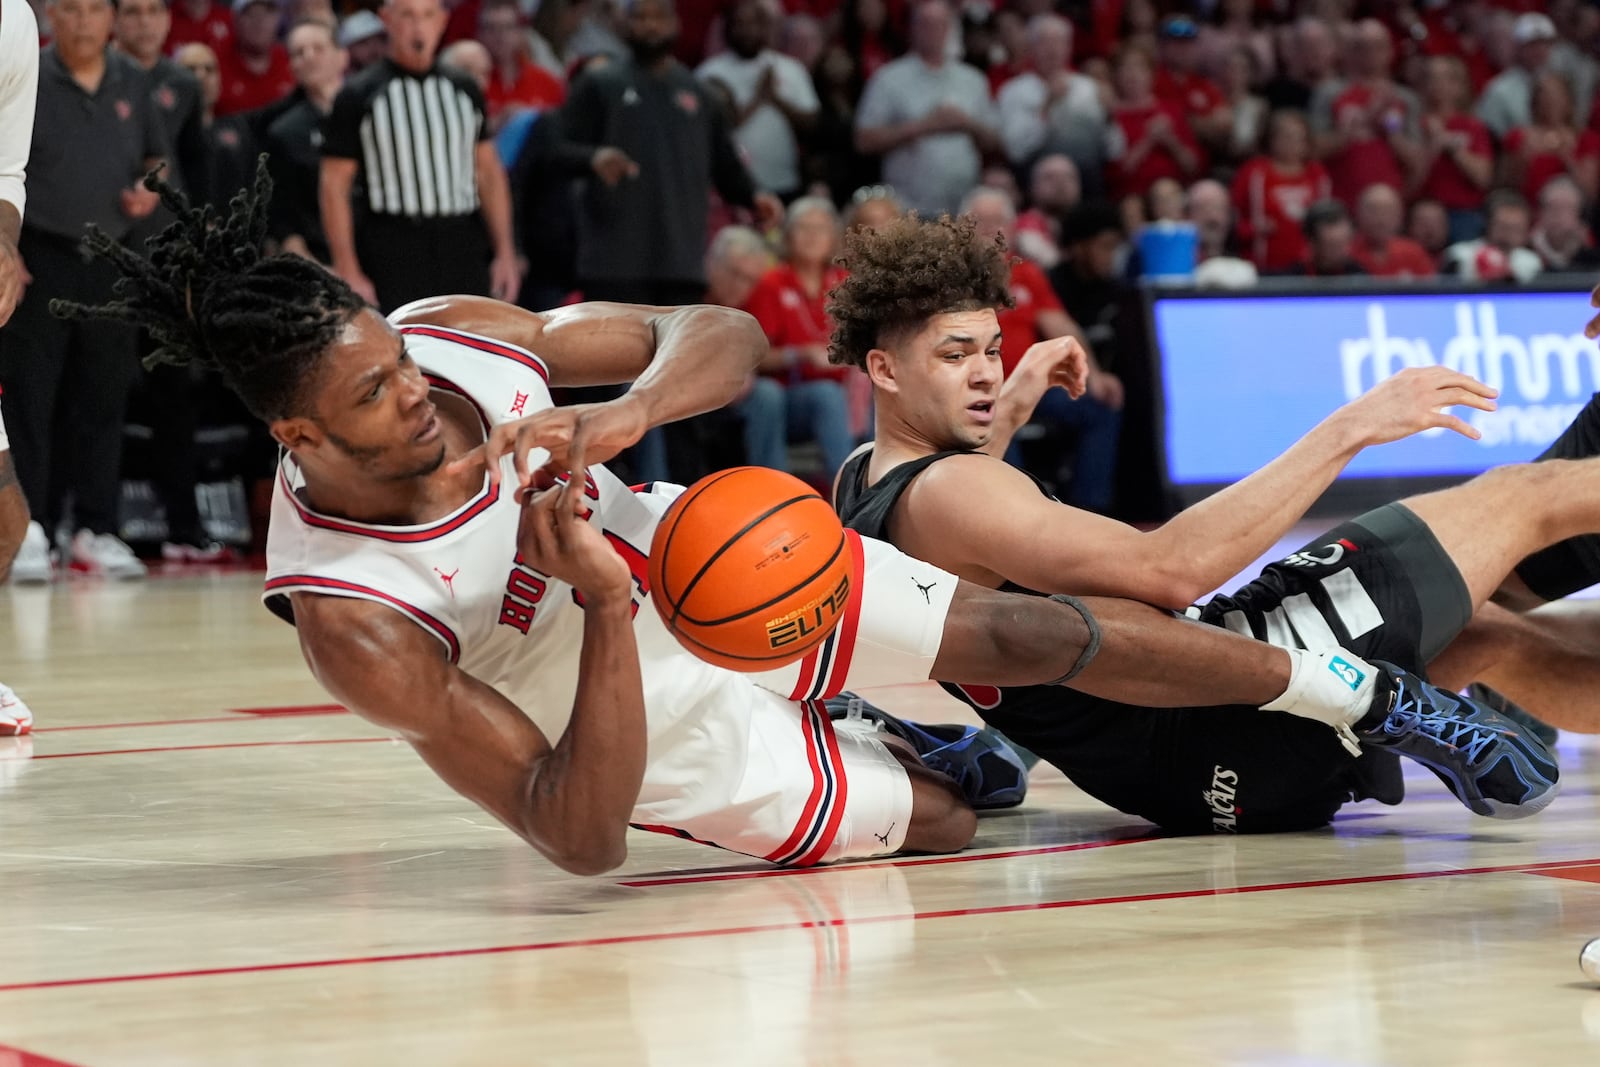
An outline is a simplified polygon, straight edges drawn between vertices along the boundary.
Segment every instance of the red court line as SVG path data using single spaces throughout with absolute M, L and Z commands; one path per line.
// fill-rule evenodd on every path
M 953 855 L 797 868 L 780 868 L 639 879 L 619 882 L 621 886 L 636 888 L 794 876 L 890 867 L 900 868 L 980 861 L 1091 850 L 1165 839 L 1151 833 L 1140 837 L 981 853 L 964 853 Z
M 65 732 L 122 728 L 138 728 L 230 722 L 246 722 L 251 720 L 230 716 L 199 717 L 187 719 L 157 720 L 134 722 L 120 722 L 83 724 L 42 728 L 35 727 L 33 735 L 51 734 Z
M 667 942 L 821 928 L 860 926 L 911 920 L 916 921 L 985 915 L 998 915 L 1117 904 L 1158 902 L 1206 897 L 1503 873 L 1533 873 L 1600 862 L 1590 859 L 1425 872 L 1409 872 L 1296 882 L 1081 899 L 1060 900 L 872 916 L 809 920 L 683 931 L 660 931 L 637 934 L 340 958 L 87 977 L 0 984 L 0 993 L 164 980 L 321 969 L 346 966 L 500 955 L 559 949 Z
M 384 742 L 397 741 L 398 737 L 378 737 L 311 739 L 149 747 L 132 749 L 104 750 L 42 754 L 31 757 L 33 762 L 52 759 L 191 751 L 251 748 Z
M 33 734 L 38 734 L 123 728 L 139 728 L 232 722 L 246 722 L 264 718 L 338 714 L 348 712 L 342 705 L 326 704 L 232 709 L 230 715 L 179 719 L 84 724 L 35 728 Z M 240 718 L 241 714 L 253 718 Z
M 76 1065 L 7 1045 L 0 1044 L 0 1067 L 78 1067 Z

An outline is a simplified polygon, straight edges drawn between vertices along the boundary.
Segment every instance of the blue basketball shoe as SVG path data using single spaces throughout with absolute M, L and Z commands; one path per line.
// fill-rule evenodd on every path
M 899 719 L 848 691 L 826 701 L 830 718 L 840 723 L 863 722 L 909 742 L 928 767 L 952 778 L 972 808 L 983 811 L 1020 805 L 1027 792 L 1028 770 L 1023 757 L 1000 733 L 992 728 L 958 724 L 922 724 Z
M 1559 770 L 1554 754 L 1538 737 L 1481 702 L 1440 689 L 1390 664 L 1371 661 L 1390 685 L 1386 712 L 1381 704 L 1352 729 L 1346 727 L 1339 732 L 1347 741 L 1358 740 L 1364 745 L 1396 751 L 1430 768 L 1463 804 L 1477 814 L 1498 819 L 1519 819 L 1543 811 L 1559 792 Z

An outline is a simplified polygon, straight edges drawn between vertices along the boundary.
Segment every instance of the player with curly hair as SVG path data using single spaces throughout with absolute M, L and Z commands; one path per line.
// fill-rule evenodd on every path
M 1002 382 L 996 309 L 1006 301 L 1004 246 L 976 240 L 971 221 L 903 221 L 847 242 L 848 279 L 832 293 L 833 361 L 857 366 L 870 376 L 876 399 L 876 443 L 847 462 L 836 487 L 836 505 L 850 527 L 991 589 L 1131 597 L 1216 627 L 1313 653 L 1341 647 L 1371 661 L 1368 669 L 1342 651 L 1326 666 L 1353 680 L 1372 668 L 1392 681 L 1389 704 L 1354 712 L 1334 733 L 1299 717 L 1241 714 L 1214 706 L 1146 712 L 1063 689 L 947 686 L 994 727 L 1058 767 L 1091 795 L 1173 832 L 1259 832 L 1320 827 L 1353 795 L 1397 802 L 1404 790 L 1390 752 L 1405 754 L 1431 768 L 1470 809 L 1484 815 L 1525 815 L 1553 798 L 1554 759 L 1541 743 L 1488 709 L 1420 683 L 1394 666 L 1419 673 L 1437 660 L 1518 561 L 1543 546 L 1600 527 L 1600 462 L 1557 462 L 1496 470 L 1466 485 L 1387 506 L 1335 528 L 1234 594 L 1191 606 L 1272 548 L 1360 449 L 1437 426 L 1476 436 L 1447 406 L 1489 407 L 1493 391 L 1462 374 L 1439 367 L 1403 372 L 1337 411 L 1272 464 L 1148 532 L 1056 502 L 1032 478 L 996 458 L 1045 389 L 1055 386 L 1065 342 L 1034 345 L 1009 381 Z M 1600 720 L 1570 688 L 1565 699 L 1539 711 L 1562 725 L 1600 731 Z

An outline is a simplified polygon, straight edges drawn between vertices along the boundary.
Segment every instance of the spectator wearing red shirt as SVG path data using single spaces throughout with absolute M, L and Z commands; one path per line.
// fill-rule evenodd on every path
M 1156 98 L 1153 89 L 1153 72 L 1151 58 L 1141 49 L 1127 48 L 1118 55 L 1113 71 L 1117 100 L 1112 112 L 1108 141 L 1108 184 L 1116 199 L 1141 198 L 1158 178 L 1167 177 L 1183 183 L 1201 171 L 1203 163 L 1200 149 L 1180 109 Z
M 1179 110 L 1200 142 L 1213 149 L 1225 149 L 1232 137 L 1232 110 L 1219 86 L 1199 71 L 1202 58 L 1196 24 L 1186 15 L 1173 15 L 1161 24 L 1158 56 L 1160 61 L 1153 86 L 1157 98 Z
M 815 440 L 822 450 L 825 478 L 830 481 L 857 443 L 850 429 L 848 400 L 843 381 L 850 368 L 832 365 L 827 358 L 833 327 L 825 308 L 828 292 L 844 279 L 844 271 L 832 264 L 840 243 L 840 221 L 830 199 L 806 196 L 789 205 L 784 228 L 785 259 L 762 276 L 750 296 L 747 310 L 760 322 L 772 348 L 760 371 L 784 384 L 783 419 L 790 441 Z
M 219 117 L 251 111 L 281 100 L 294 90 L 295 83 L 288 53 L 277 40 L 279 9 L 274 0 L 234 0 L 235 25 L 232 45 L 218 51 L 222 88 L 216 110 Z
M 1573 100 L 1569 84 L 1562 75 L 1546 72 L 1536 77 L 1532 101 L 1532 122 L 1527 126 L 1515 128 L 1505 138 L 1501 160 L 1500 184 L 1518 188 L 1528 202 L 1536 202 L 1545 184 L 1557 176 L 1568 175 L 1577 183 L 1586 200 L 1592 201 L 1600 190 L 1600 136 L 1590 130 L 1576 130 L 1573 121 Z
M 1493 176 L 1493 148 L 1488 126 L 1467 110 L 1472 100 L 1465 64 L 1456 56 L 1435 56 L 1428 60 L 1425 88 L 1425 113 L 1421 126 L 1421 149 L 1414 161 L 1406 189 L 1408 196 L 1437 200 L 1450 215 L 1450 242 L 1470 239 L 1481 233 L 1483 225 L 1482 202 Z
M 220 55 L 227 51 L 233 38 L 234 20 L 232 12 L 226 3 L 218 3 L 213 0 L 176 0 L 171 6 L 171 26 L 165 45 L 168 54 L 175 54 L 181 46 L 192 43 L 204 44 Z
M 1405 182 L 1404 160 L 1413 159 L 1419 150 L 1416 135 L 1420 109 L 1414 93 L 1397 85 L 1389 75 L 1394 51 L 1389 33 L 1380 22 L 1370 19 L 1360 22 L 1350 42 L 1347 63 L 1353 75 L 1344 89 L 1334 96 L 1326 113 L 1313 112 L 1313 124 L 1318 130 L 1318 155 L 1328 168 L 1336 198 L 1351 206 L 1367 186 L 1381 182 L 1401 189 Z
M 1269 122 L 1268 155 L 1248 161 L 1236 175 L 1231 189 L 1242 251 L 1263 272 L 1279 272 L 1306 258 L 1306 240 L 1301 226 L 1310 205 L 1331 196 L 1331 181 L 1322 165 L 1310 159 L 1310 133 L 1305 115 L 1294 111 L 1276 111 Z
M 491 130 L 498 131 L 511 112 L 519 110 L 543 111 L 560 105 L 565 100 L 565 86 L 558 78 L 531 60 L 526 24 L 514 2 L 492 0 L 482 8 L 479 18 L 478 38 L 487 50 L 493 62 L 485 93 L 488 120 Z
M 1089 376 L 1086 395 L 1074 402 L 1061 390 L 1052 390 L 1036 406 L 1031 423 L 1067 429 L 1078 438 L 1069 503 L 1099 511 L 1108 509 L 1113 489 L 1123 394 L 1122 381 L 1099 367 L 1086 335 L 1066 311 L 1045 273 L 1033 262 L 1012 255 L 1009 289 L 1013 307 L 996 309 L 1001 338 L 1000 356 L 1005 374 L 1009 376 L 1026 353 L 1037 342 L 1070 335 L 1076 337 L 1088 352 Z M 1015 244 L 1015 212 L 1009 196 L 1002 190 L 980 186 L 965 197 L 959 213 L 971 216 L 976 224 L 975 240 L 989 243 L 1003 237 L 1008 248 Z M 1005 458 L 1014 465 L 1023 468 L 1021 450 L 1014 441 Z
M 1351 255 L 1368 274 L 1379 277 L 1405 278 L 1433 278 L 1437 272 L 1434 262 L 1422 246 L 1400 234 L 1404 216 L 1404 206 L 1398 191 L 1387 185 L 1375 184 L 1363 191 L 1359 200 L 1356 223 L 1357 232 L 1351 246 Z

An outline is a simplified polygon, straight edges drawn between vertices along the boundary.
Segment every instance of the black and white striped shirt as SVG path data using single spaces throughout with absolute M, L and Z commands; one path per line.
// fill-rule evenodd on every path
M 356 186 L 371 214 L 417 218 L 460 217 L 478 210 L 475 158 L 475 144 L 488 138 L 485 101 L 476 84 L 467 77 L 437 65 L 425 74 L 413 73 L 385 58 L 349 80 L 340 92 L 326 121 L 323 156 L 358 160 L 361 167 Z

